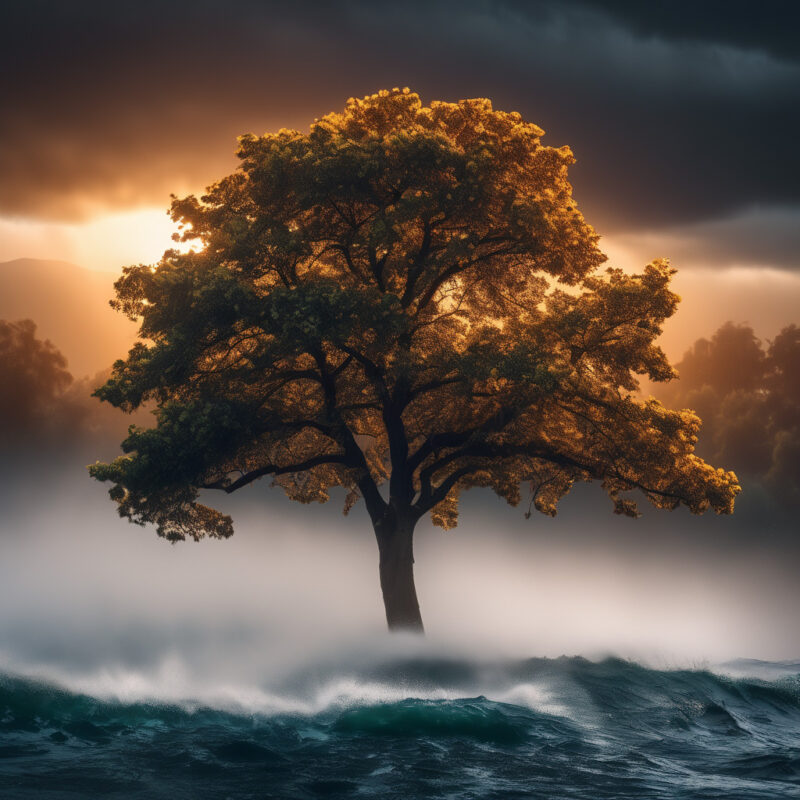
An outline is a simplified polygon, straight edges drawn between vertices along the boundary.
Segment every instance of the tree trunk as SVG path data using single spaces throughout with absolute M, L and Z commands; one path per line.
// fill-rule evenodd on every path
M 393 520 L 376 527 L 376 536 L 378 543 L 380 560 L 379 564 L 380 580 L 389 631 L 407 631 L 423 633 L 423 626 L 415 588 L 413 570 L 413 523 L 399 522 Z

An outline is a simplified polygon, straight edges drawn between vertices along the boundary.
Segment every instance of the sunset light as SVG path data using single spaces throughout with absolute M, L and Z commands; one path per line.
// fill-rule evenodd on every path
M 167 214 L 168 197 L 163 208 L 144 208 L 112 213 L 99 213 L 86 221 L 74 222 L 20 218 L 0 218 L 0 260 L 9 260 L 21 253 L 40 259 L 55 259 L 69 261 L 94 270 L 117 272 L 124 263 L 154 263 L 168 249 L 188 250 L 192 245 L 173 241 L 171 237 L 178 230 Z
M 0 11 L 0 800 L 800 800 L 800 146 L 800 3 L 795 0 L 408 0 L 3 1 Z

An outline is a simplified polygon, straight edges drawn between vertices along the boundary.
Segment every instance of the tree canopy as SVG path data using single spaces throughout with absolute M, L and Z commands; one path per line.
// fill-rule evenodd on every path
M 533 508 L 552 516 L 559 500 L 576 481 L 599 481 L 619 514 L 636 515 L 635 489 L 657 507 L 731 513 L 738 488 L 735 474 L 709 466 L 694 453 L 700 419 L 690 411 L 671 411 L 654 400 L 637 399 L 638 375 L 665 382 L 675 374 L 655 340 L 679 300 L 668 288 L 673 271 L 665 260 L 653 261 L 638 276 L 606 268 L 596 234 L 577 209 L 567 177 L 571 150 L 541 145 L 542 130 L 514 113 L 496 112 L 486 98 L 426 105 L 405 88 L 348 101 L 344 110 L 316 121 L 307 133 L 290 130 L 240 138 L 237 171 L 208 188 L 206 195 L 173 200 L 171 214 L 198 248 L 188 253 L 167 251 L 157 266 L 128 266 L 116 285 L 116 307 L 141 323 L 141 339 L 96 394 L 126 411 L 155 400 L 157 426 L 131 429 L 119 459 L 90 468 L 96 478 L 110 482 L 121 514 L 138 523 L 153 523 L 167 540 L 231 535 L 231 519 L 197 501 L 205 487 L 232 492 L 264 476 L 300 502 L 326 501 L 333 486 L 347 489 L 346 510 L 363 498 L 380 542 L 428 513 L 435 524 L 448 529 L 457 523 L 459 494 L 472 487 L 489 487 L 514 506 L 528 487 Z
M 781 505 L 796 506 L 800 503 L 800 350 L 800 328 L 794 324 L 784 327 L 771 342 L 761 343 L 750 325 L 727 322 L 708 339 L 702 337 L 687 351 L 676 367 L 681 378 L 663 387 L 659 393 L 666 402 L 696 408 L 705 421 L 697 450 L 708 458 L 723 460 L 733 466 L 747 480 L 761 483 Z
M 31 320 L 9 321 L 0 319 L 0 384 L 3 388 L 0 394 L 0 445 L 30 445 L 31 441 L 51 440 L 62 441 L 83 421 L 85 410 L 67 391 L 73 383 L 73 376 L 67 371 L 67 360 L 52 342 L 36 337 L 36 324 Z
M 96 451 L 97 445 L 109 440 L 117 442 L 127 427 L 126 417 L 114 408 L 99 405 L 91 396 L 99 379 L 104 379 L 110 371 L 94 377 L 75 380 L 67 368 L 67 359 L 59 348 L 48 339 L 39 339 L 36 323 L 30 319 L 11 321 L 0 319 L 0 446 L 9 448 L 13 455 L 14 471 L 21 472 L 25 464 L 36 463 L 38 468 L 43 457 L 51 459 L 56 452 L 75 454 L 74 449 L 83 443 L 87 452 Z

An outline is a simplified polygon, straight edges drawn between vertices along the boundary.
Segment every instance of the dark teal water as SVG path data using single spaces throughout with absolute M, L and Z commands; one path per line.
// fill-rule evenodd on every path
M 800 674 L 789 668 L 761 672 L 771 677 L 734 679 L 705 671 L 657 671 L 615 658 L 596 663 L 579 658 L 486 663 L 441 659 L 393 661 L 362 669 L 331 667 L 295 675 L 254 703 L 257 713 L 240 703 L 236 711 L 193 704 L 122 703 L 102 700 L 20 677 L 0 676 L 0 798 L 186 798 L 523 798 L 652 799 L 725 798 L 729 800 L 800 798 Z

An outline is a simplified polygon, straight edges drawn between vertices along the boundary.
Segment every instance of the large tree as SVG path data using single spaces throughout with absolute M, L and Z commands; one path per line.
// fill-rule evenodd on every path
M 619 514 L 636 515 L 635 489 L 658 507 L 731 513 L 738 486 L 733 473 L 713 468 L 693 454 L 700 419 L 636 397 L 637 374 L 665 382 L 674 372 L 655 340 L 679 300 L 668 288 L 672 271 L 665 261 L 652 262 L 637 276 L 601 267 L 598 237 L 576 208 L 567 178 L 571 151 L 541 145 L 542 130 L 513 113 L 496 112 L 486 99 L 424 105 L 405 88 L 349 101 L 341 114 L 328 114 L 304 133 L 291 130 L 239 139 L 240 167 L 196 198 L 173 199 L 172 218 L 182 225 L 183 239 L 200 242 L 195 252 L 167 251 L 157 265 L 127 267 L 117 283 L 116 307 L 141 323 L 141 339 L 96 394 L 126 411 L 155 400 L 157 426 L 147 429 L 132 427 L 117 461 L 91 466 L 93 477 L 114 483 L 110 492 L 122 515 L 139 524 L 153 523 L 168 540 L 232 535 L 232 519 L 197 501 L 204 488 L 233 492 L 265 476 L 300 502 L 326 501 L 331 487 L 345 487 L 345 513 L 362 498 L 378 540 L 380 580 L 389 628 L 422 628 L 414 584 L 412 542 L 415 525 L 426 513 L 444 529 L 456 525 L 459 494 L 472 487 L 489 487 L 514 506 L 527 485 L 534 508 L 548 515 L 576 481 L 600 481 Z

